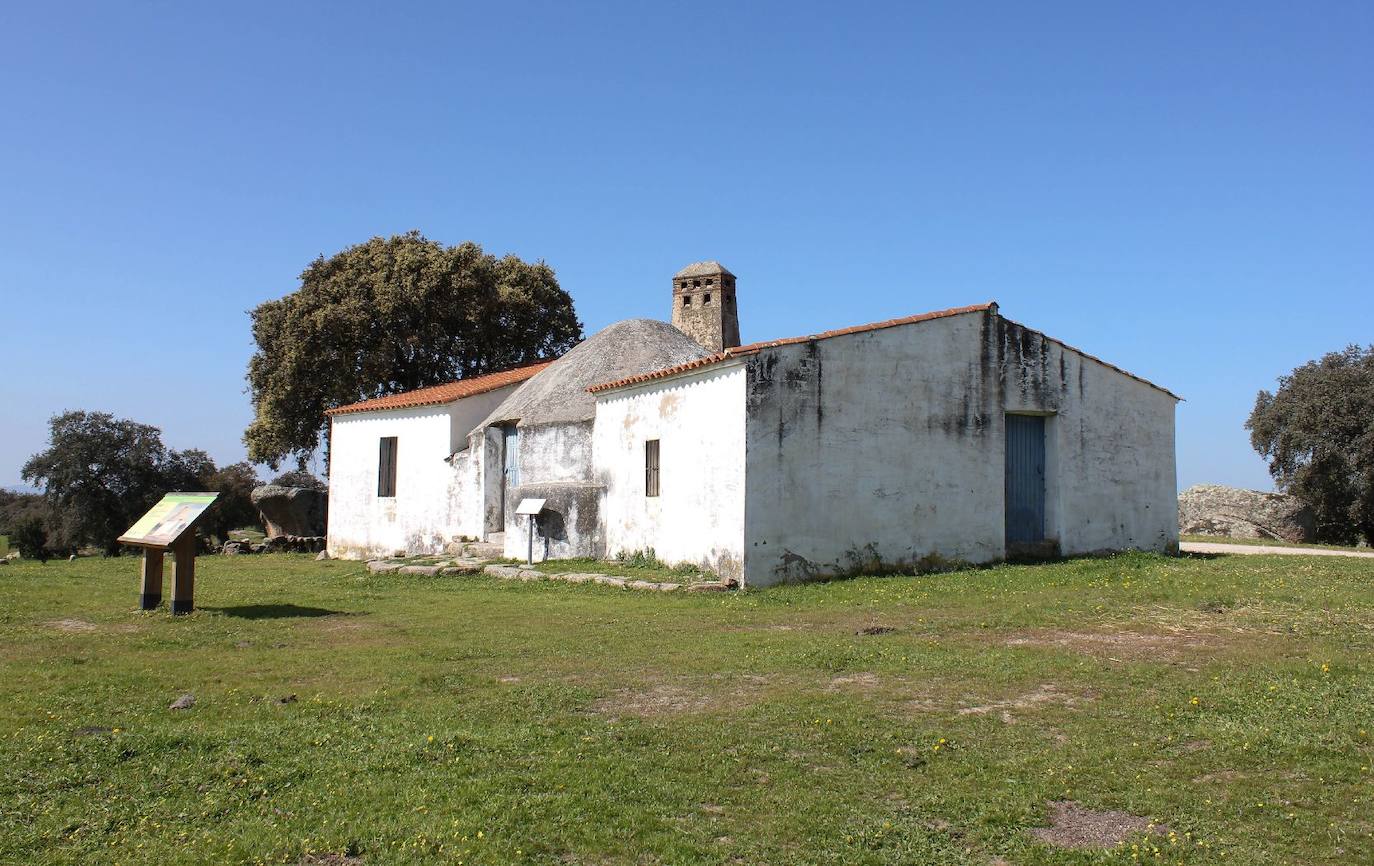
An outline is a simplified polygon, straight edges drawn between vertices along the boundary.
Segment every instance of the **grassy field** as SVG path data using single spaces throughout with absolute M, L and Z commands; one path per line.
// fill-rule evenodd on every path
M 0 863 L 272 863 L 803 864 L 1374 863 L 1374 569 L 1364 560 L 1287 557 L 1159 558 L 1145 555 L 722 594 L 668 594 L 472 577 L 369 576 L 361 564 L 277 555 L 202 558 L 195 615 L 137 614 L 134 558 L 0 566 Z M 1102 852 L 1053 847 L 1034 836 L 1058 800 L 1149 818 L 1166 828 Z M 192 709 L 168 709 L 185 692 L 196 696 Z

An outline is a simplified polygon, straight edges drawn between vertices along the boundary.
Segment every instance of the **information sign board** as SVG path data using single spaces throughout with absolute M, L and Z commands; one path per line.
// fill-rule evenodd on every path
M 167 494 L 117 540 L 122 543 L 145 547 L 168 548 L 200 518 L 217 497 L 219 493 L 207 492 L 178 492 Z

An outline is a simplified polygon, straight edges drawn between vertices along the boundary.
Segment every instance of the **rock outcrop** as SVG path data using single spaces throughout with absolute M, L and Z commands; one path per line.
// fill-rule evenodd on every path
M 1294 542 L 1311 542 L 1315 536 L 1315 519 L 1310 509 L 1292 496 L 1217 485 L 1195 485 L 1179 494 L 1178 502 L 1180 533 L 1187 534 L 1284 540 Z
M 252 490 L 251 498 L 261 517 L 268 538 L 282 536 L 315 537 L 325 535 L 328 500 L 327 491 L 298 487 L 285 487 L 274 485 L 263 485 Z
M 322 536 L 302 536 L 282 535 L 266 538 L 262 543 L 256 543 L 245 540 L 231 540 L 224 543 L 218 552 L 224 555 L 234 555 L 289 552 L 304 553 L 312 553 L 323 552 L 326 546 L 326 538 Z

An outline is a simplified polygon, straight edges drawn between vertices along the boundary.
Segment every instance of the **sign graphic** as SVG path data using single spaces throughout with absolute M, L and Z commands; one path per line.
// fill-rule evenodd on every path
M 117 540 L 127 544 L 161 548 L 169 547 L 194 523 L 217 498 L 217 492 L 198 493 L 179 492 L 167 494 Z

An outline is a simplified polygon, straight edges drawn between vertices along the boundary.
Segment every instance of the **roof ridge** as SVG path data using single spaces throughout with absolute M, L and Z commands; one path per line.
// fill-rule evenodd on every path
M 755 354 L 767 348 L 789 345 L 878 330 L 974 312 L 996 311 L 998 305 L 994 300 L 985 303 L 951 308 L 802 336 L 757 342 L 729 348 L 693 361 L 645 374 L 591 386 L 587 390 L 594 393 L 671 376 L 734 358 Z

